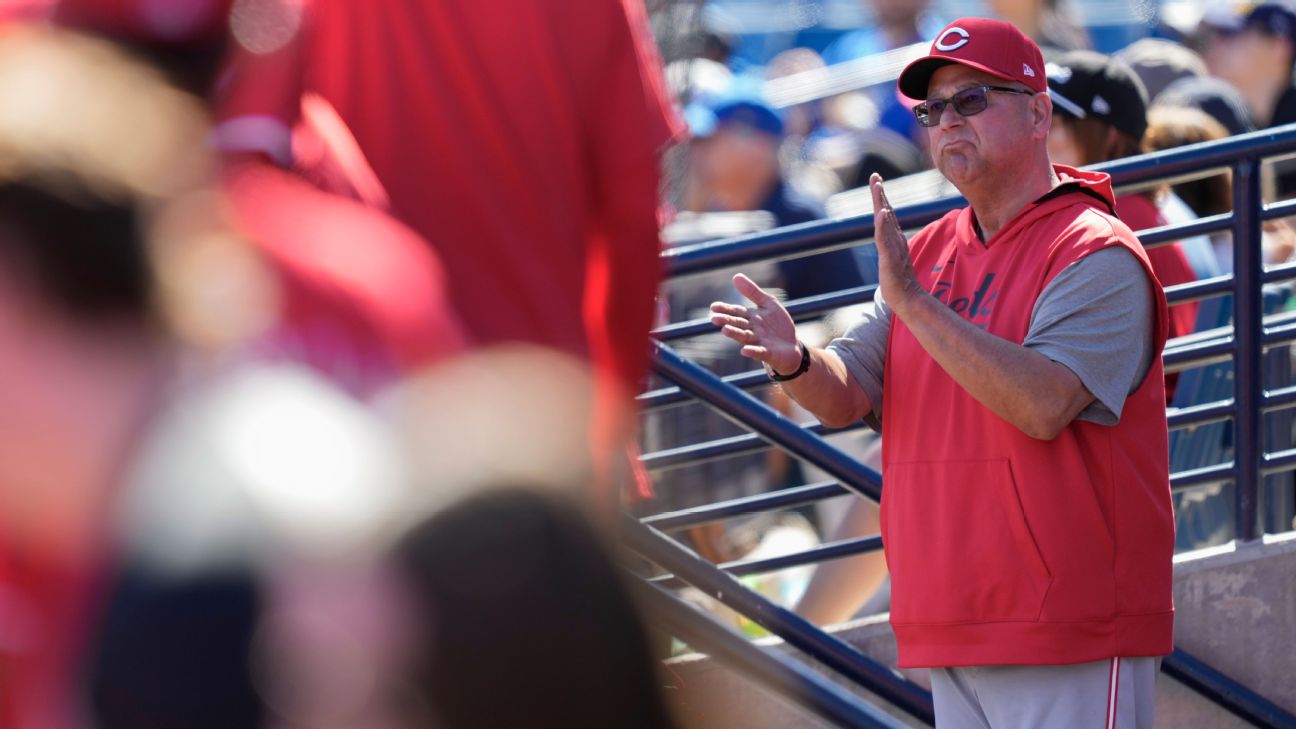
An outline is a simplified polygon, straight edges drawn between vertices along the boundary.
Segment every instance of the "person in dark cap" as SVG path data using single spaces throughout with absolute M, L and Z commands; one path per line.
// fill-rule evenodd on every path
M 1230 136 L 1255 131 L 1257 127 L 1243 99 L 1237 90 L 1227 82 L 1213 77 L 1188 77 L 1171 83 L 1153 99 L 1153 105 L 1159 107 L 1188 108 L 1200 109 L 1222 125 Z
M 1142 82 L 1127 65 L 1094 51 L 1073 51 L 1059 56 L 1046 67 L 1050 95 L 1053 101 L 1053 123 L 1049 133 L 1049 156 L 1054 162 L 1079 167 L 1122 158 L 1140 153 L 1142 140 L 1147 128 L 1147 97 Z M 1194 281 L 1196 276 L 1178 241 L 1146 251 L 1161 285 L 1167 286 Z M 1122 195 L 1116 199 L 1116 212 L 1132 230 L 1139 231 L 1166 225 L 1151 192 Z M 1184 336 L 1193 330 L 1198 306 L 1195 301 L 1171 307 L 1170 337 Z M 1173 374 L 1167 385 L 1167 398 L 1172 397 L 1174 380 Z
M 1149 100 L 1155 99 L 1159 93 L 1172 83 L 1184 78 L 1205 76 L 1207 72 L 1205 62 L 1197 52 L 1177 42 L 1160 38 L 1143 38 L 1116 52 L 1112 57 L 1127 64 L 1137 74 L 1147 90 Z
M 684 111 L 693 136 L 689 154 L 689 171 L 682 191 L 680 209 L 693 212 L 766 211 L 772 214 L 776 226 L 789 226 L 826 218 L 821 203 L 798 190 L 785 178 L 778 155 L 785 131 L 784 117 L 753 89 L 739 85 L 715 97 L 692 104 Z M 780 262 L 781 285 L 791 298 L 799 298 L 862 285 L 875 269 L 870 257 L 846 249 Z
M 899 78 L 899 91 L 916 100 L 915 118 L 925 129 L 934 164 L 970 202 L 906 239 L 878 175 L 871 179 L 880 280 L 876 307 L 825 349 L 798 341 L 795 324 L 778 299 L 740 274 L 734 281 L 751 305 L 712 304 L 712 321 L 795 400 L 831 428 L 865 419 L 883 432 L 882 467 L 886 488 L 881 528 L 892 581 L 890 617 L 901 667 L 930 667 L 936 720 L 941 729 L 1152 728 L 1157 660 L 1173 649 L 1172 558 L 1174 545 L 1161 354 L 1170 325 L 1166 303 L 1141 244 L 1117 215 L 1109 176 L 1050 162 L 1047 141 L 1053 113 L 1041 49 L 1017 28 L 1001 21 L 964 17 L 947 26 Z
M 1263 2 L 1246 13 L 1208 12 L 1203 20 L 1206 39 L 1204 57 L 1211 74 L 1231 84 L 1241 95 L 1251 116 L 1261 129 L 1296 122 L 1296 89 L 1293 85 L 1293 63 L 1296 59 L 1296 9 L 1284 2 Z M 1282 199 L 1296 193 L 1296 165 L 1279 163 L 1277 169 L 1277 193 Z
M 1218 12 L 1207 13 L 1203 20 L 1206 31 L 1204 58 L 1211 74 L 1232 84 L 1242 95 L 1252 116 L 1261 128 L 1296 120 L 1296 90 L 1292 86 L 1292 68 L 1296 55 L 1296 11 L 1286 3 L 1266 2 L 1255 6 L 1245 14 Z

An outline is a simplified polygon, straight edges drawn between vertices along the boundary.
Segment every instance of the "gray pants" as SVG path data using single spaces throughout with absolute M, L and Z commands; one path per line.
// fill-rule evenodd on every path
M 1160 658 L 1143 657 L 1111 659 L 1082 664 L 1051 666 L 998 666 L 931 669 L 931 677 L 937 729 L 1153 729 L 1156 679 Z

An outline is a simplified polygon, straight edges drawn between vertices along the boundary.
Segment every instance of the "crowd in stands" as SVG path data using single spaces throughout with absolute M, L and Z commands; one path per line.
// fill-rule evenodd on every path
M 928 43 L 945 22 L 925 0 L 863 0 L 872 22 L 820 48 L 792 47 L 759 64 L 737 63 L 725 33 L 700 33 L 685 56 L 661 59 L 642 0 L 517 0 L 506 13 L 481 0 L 0 0 L 0 729 L 667 727 L 689 722 L 666 709 L 651 639 L 610 546 L 619 511 L 665 512 L 819 480 L 814 468 L 773 451 L 648 472 L 639 455 L 745 432 L 695 403 L 640 415 L 632 397 L 649 386 L 650 327 L 704 316 L 711 301 L 737 299 L 726 272 L 663 282 L 660 249 L 852 214 L 871 175 L 882 174 L 899 205 L 949 193 L 933 170 L 909 99 L 898 94 L 893 79 L 790 104 L 768 93 L 828 78 L 838 68 Z M 1296 10 L 1277 3 L 1205 14 L 1196 33 L 1143 39 L 1113 54 L 1098 54 L 1064 0 L 993 0 L 986 12 L 1013 22 L 1044 48 L 1055 109 L 1052 160 L 1077 167 L 1296 122 Z M 795 511 L 690 529 L 690 546 L 717 563 L 876 531 L 877 508 L 852 496 Z M 821 624 L 885 608 L 886 565 L 876 553 L 760 586 Z M 877 253 L 867 244 L 746 269 L 761 284 L 796 299 L 878 283 Z M 1122 196 L 1119 214 L 1137 231 L 1229 211 L 1232 203 L 1228 172 Z M 1151 250 L 1159 281 L 1167 286 L 1232 272 L 1232 240 L 1226 231 Z M 678 350 L 722 375 L 749 365 L 718 335 L 689 339 Z M 1265 261 L 1288 261 L 1296 245 L 1290 226 L 1265 223 Z M 1266 201 L 1296 195 L 1296 163 L 1280 163 L 1265 175 Z M 1175 337 L 1220 324 L 1191 302 L 1173 309 Z M 832 440 L 876 468 L 879 438 L 857 429 Z M 805 328 L 803 340 L 826 345 L 859 311 L 851 308 Z M 763 396 L 793 419 L 807 416 L 774 388 Z

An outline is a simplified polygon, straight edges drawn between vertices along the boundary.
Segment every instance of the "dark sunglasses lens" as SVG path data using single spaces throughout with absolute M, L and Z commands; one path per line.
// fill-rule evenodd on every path
M 988 105 L 988 92 L 980 87 L 965 90 L 953 96 L 953 105 L 961 116 L 970 116 L 984 111 Z
M 914 113 L 920 125 L 925 126 L 934 126 L 939 123 L 940 118 L 945 105 L 945 101 L 935 100 L 931 100 L 920 104 L 913 109 Z

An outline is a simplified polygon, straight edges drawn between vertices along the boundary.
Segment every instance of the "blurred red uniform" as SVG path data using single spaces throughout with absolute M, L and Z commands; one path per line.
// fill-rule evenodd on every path
M 468 344 L 462 326 L 444 298 L 445 276 L 433 252 L 417 234 L 393 218 L 349 199 L 320 191 L 295 176 L 261 160 L 246 159 L 229 164 L 223 177 L 238 229 L 256 243 L 256 247 L 271 263 L 280 283 L 281 307 L 276 328 L 260 343 L 273 356 L 309 364 L 355 394 L 368 395 L 405 373 L 464 351 Z
M 338 111 L 390 196 L 391 211 L 433 243 L 450 275 L 450 297 L 472 336 L 482 344 L 516 341 L 538 343 L 593 361 L 597 370 L 622 391 L 602 399 L 626 404 L 647 369 L 647 339 L 660 272 L 658 227 L 659 153 L 681 128 L 663 88 L 659 61 L 641 2 L 634 0 L 513 0 L 504 4 L 459 0 L 431 3 L 414 0 L 281 0 L 263 3 L 261 17 L 233 18 L 233 35 L 241 44 L 224 86 L 217 137 L 226 150 L 261 151 L 286 163 L 303 93 L 318 94 Z
M 224 172 L 223 183 L 232 208 L 233 225 L 266 258 L 280 284 L 281 310 L 273 329 L 257 344 L 277 357 L 308 364 L 355 394 L 368 394 L 403 373 L 464 351 L 469 343 L 463 327 L 446 300 L 444 273 L 433 249 L 409 227 L 373 207 L 316 188 L 301 179 L 258 159 L 233 160 Z M 12 551 L 0 533 L 0 726 L 58 729 L 69 719 L 33 713 L 62 703 L 57 699 L 69 684 L 70 661 L 83 648 L 102 564 L 61 567 Z M 130 42 L 176 48 L 219 43 L 230 0 L 0 0 L 0 24 L 53 17 L 56 22 Z M 382 193 L 360 158 L 348 148 L 345 131 L 328 125 L 327 114 L 315 113 L 303 126 L 303 138 L 316 153 L 314 167 L 333 185 L 368 203 L 382 203 Z M 33 640 L 41 646 L 37 653 L 17 659 Z
M 282 288 L 281 317 L 263 344 L 275 355 L 298 360 L 321 371 L 353 392 L 367 394 L 401 374 L 464 350 L 468 344 L 464 330 L 447 301 L 443 268 L 434 251 L 413 231 L 380 210 L 386 206 L 385 193 L 344 124 L 317 98 L 296 99 L 299 110 L 298 146 L 311 171 L 306 182 L 254 157 L 237 157 L 228 166 L 223 179 L 233 210 L 235 227 L 269 260 Z M 185 74 L 185 53 L 219 52 L 226 42 L 227 22 L 239 27 L 246 42 L 249 20 L 257 21 L 256 31 L 271 37 L 283 28 L 264 12 L 279 0 L 253 0 L 236 4 L 229 0 L 39 0 L 51 6 L 55 22 L 152 49 L 170 50 L 154 56 Z

